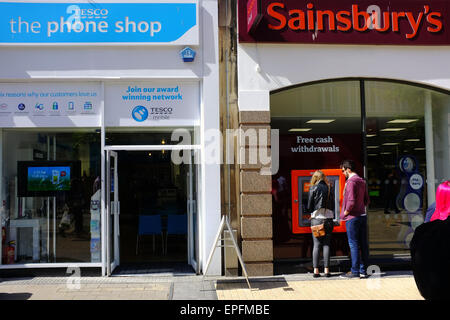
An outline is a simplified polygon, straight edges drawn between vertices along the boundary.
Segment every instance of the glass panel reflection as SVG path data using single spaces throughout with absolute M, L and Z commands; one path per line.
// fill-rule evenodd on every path
M 1 218 L 5 233 L 3 240 L 6 248 L 2 260 L 2 264 L 27 263 L 81 262 L 100 262 L 100 134 L 91 129 L 68 132 L 50 132 L 31 130 L 3 130 L 3 171 L 2 180 L 5 203 Z

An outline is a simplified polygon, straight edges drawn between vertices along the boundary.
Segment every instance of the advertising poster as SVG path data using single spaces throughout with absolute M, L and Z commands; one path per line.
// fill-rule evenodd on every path
M 70 172 L 70 167 L 28 167 L 27 186 L 28 191 L 66 191 L 70 190 L 70 181 L 71 177 Z
M 200 113 L 199 86 L 197 82 L 176 82 L 172 83 L 158 82 L 131 82 L 133 83 L 112 84 L 105 86 L 105 122 L 106 126 L 125 126 L 129 127 L 144 126 L 190 126 L 199 125 Z
M 100 106 L 103 98 L 100 84 L 72 83 L 55 83 L 10 83 L 0 84 L 0 126 L 5 127 L 94 127 L 100 126 Z

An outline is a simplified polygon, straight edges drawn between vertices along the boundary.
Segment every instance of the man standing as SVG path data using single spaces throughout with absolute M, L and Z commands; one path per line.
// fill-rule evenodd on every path
M 346 221 L 346 226 L 348 239 L 351 255 L 352 266 L 351 271 L 340 277 L 349 278 L 367 278 L 368 255 L 367 222 L 366 206 L 368 205 L 369 201 L 368 191 L 365 180 L 358 176 L 355 171 L 355 164 L 353 160 L 344 160 L 340 166 L 341 169 L 346 178 L 346 184 L 344 190 L 344 197 L 340 217 L 344 221 Z M 359 251 L 361 249 L 361 255 Z

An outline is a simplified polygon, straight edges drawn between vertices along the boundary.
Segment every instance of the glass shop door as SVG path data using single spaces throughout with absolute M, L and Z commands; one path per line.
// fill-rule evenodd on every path
M 120 208 L 119 195 L 118 172 L 118 155 L 116 151 L 107 150 L 106 179 L 106 201 L 107 217 L 106 221 L 107 227 L 107 275 L 110 276 L 114 270 L 120 263 L 120 254 L 119 249 L 120 239 L 119 222 Z

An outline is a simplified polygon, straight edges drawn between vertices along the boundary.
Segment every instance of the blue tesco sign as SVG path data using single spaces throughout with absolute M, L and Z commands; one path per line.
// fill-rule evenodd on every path
M 174 3 L 166 3 L 156 0 L 143 3 L 105 3 L 101 2 L 71 3 L 35 3 L 13 2 L 0 2 L 0 44 L 126 44 L 162 44 L 185 45 L 198 45 L 199 41 L 198 18 L 198 5 L 197 0 L 187 0 Z

